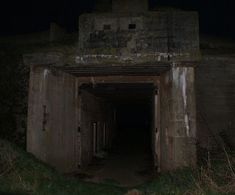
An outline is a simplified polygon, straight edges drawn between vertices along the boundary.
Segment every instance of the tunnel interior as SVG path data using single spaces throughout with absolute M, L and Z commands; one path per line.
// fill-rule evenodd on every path
M 88 85 L 84 86 L 83 89 L 106 102 L 112 104 L 114 111 L 115 128 L 112 130 L 115 131 L 111 146 L 107 151 L 107 155 L 103 166 L 97 173 L 93 172 L 94 178 L 113 179 L 123 184 L 124 185 L 139 184 L 144 180 L 150 177 L 154 164 L 153 160 L 152 141 L 152 133 L 154 121 L 154 115 L 153 111 L 154 105 L 154 85 L 150 83 L 141 84 L 131 83 L 120 83 L 116 84 L 102 83 L 104 84 Z
M 147 153 L 151 152 L 151 127 L 152 123 L 151 106 L 151 100 L 145 100 L 135 101 L 125 102 L 121 102 L 115 105 L 116 111 L 116 119 L 117 133 L 115 141 L 114 139 L 114 144 L 120 151 L 125 152 L 129 152 L 130 154 L 134 154 L 140 152 L 147 152 Z

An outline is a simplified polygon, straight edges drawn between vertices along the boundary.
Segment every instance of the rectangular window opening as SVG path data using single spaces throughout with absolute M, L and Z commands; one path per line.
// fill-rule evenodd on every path
M 129 24 L 129 29 L 132 30 L 136 29 L 136 24 Z

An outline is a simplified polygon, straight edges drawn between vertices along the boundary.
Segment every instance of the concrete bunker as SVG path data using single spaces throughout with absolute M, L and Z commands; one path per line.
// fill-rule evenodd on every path
M 114 116 L 118 117 L 120 112 L 127 111 L 129 105 L 133 104 L 129 111 L 139 107 L 138 98 L 142 99 L 146 108 L 150 104 L 149 112 L 151 112 L 148 123 L 150 134 L 152 157 L 152 164 L 156 171 L 168 171 L 183 167 L 196 165 L 196 115 L 194 70 L 200 58 L 198 23 L 198 16 L 196 12 L 176 11 L 162 11 L 150 12 L 146 10 L 140 11 L 142 6 L 139 2 L 134 12 L 130 14 L 126 9 L 121 10 L 121 1 L 113 1 L 113 12 L 107 13 L 94 13 L 81 15 L 79 19 L 79 36 L 78 47 L 74 53 L 69 55 L 65 52 L 53 52 L 24 55 L 25 64 L 31 65 L 28 114 L 27 150 L 43 161 L 63 172 L 79 172 L 90 164 L 95 156 L 102 152 L 103 148 L 111 148 L 118 133 L 117 122 L 121 123 Z M 140 123 L 147 119 L 142 114 Z M 129 134 L 134 138 L 134 133 L 130 132 Z
M 143 102 L 149 105 L 152 113 L 151 126 L 151 143 L 153 155 L 153 164 L 159 170 L 170 170 L 178 167 L 196 165 L 195 139 L 196 133 L 195 104 L 195 100 L 193 87 L 194 83 L 194 68 L 189 67 L 185 68 L 179 67 L 173 68 L 159 76 L 83 76 L 79 77 L 65 72 L 58 69 L 42 66 L 31 66 L 31 72 L 29 102 L 27 143 L 28 151 L 32 153 L 40 159 L 47 162 L 61 171 L 66 172 L 78 171 L 87 166 L 92 160 L 94 156 L 94 152 L 98 153 L 104 145 L 111 146 L 113 142 L 117 125 L 114 116 L 117 115 L 115 108 L 115 102 L 118 109 L 124 108 L 117 104 L 128 102 L 135 103 Z M 93 143 L 96 138 L 96 147 Z M 105 133 L 106 137 L 102 137 Z

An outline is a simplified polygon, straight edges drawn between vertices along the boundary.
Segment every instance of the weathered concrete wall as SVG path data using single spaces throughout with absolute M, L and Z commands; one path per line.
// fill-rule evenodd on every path
M 144 14 L 133 15 L 127 14 L 87 14 L 80 16 L 79 29 L 79 49 L 75 59 L 78 64 L 107 64 L 116 63 L 129 64 L 148 63 L 153 64 L 157 61 L 182 60 L 190 60 L 191 61 L 196 60 L 200 57 L 199 48 L 198 16 L 196 12 L 176 12 L 167 11 L 165 12 L 147 12 Z
M 65 73 L 57 72 L 44 67 L 32 66 L 30 76 L 29 98 L 28 109 L 28 117 L 27 140 L 27 151 L 35 155 L 39 159 L 51 165 L 60 171 L 67 172 L 74 171 L 77 167 L 75 141 L 76 143 L 77 123 L 76 111 L 77 107 L 77 95 L 76 82 L 76 78 Z
M 109 148 L 113 138 L 114 123 L 113 118 L 113 107 L 108 103 L 102 99 L 93 95 L 85 90 L 82 90 L 81 95 L 81 139 L 82 143 L 81 148 L 82 153 L 81 155 L 82 161 L 81 166 L 83 167 L 88 165 L 96 155 L 108 148 Z M 93 125 L 95 122 L 97 125 L 97 154 L 94 150 L 93 135 Z M 104 146 L 104 134 L 103 130 L 105 124 L 106 130 L 106 143 Z
M 173 89 L 172 93 L 173 97 L 173 118 L 172 118 L 174 125 L 174 148 L 175 152 L 174 155 L 175 163 L 175 167 L 191 166 L 195 166 L 197 162 L 196 151 L 196 111 L 195 88 L 195 79 L 194 68 L 184 67 L 178 67 L 172 69 L 173 77 Z
M 220 137 L 231 147 L 234 149 L 235 145 L 235 103 L 234 98 L 235 100 L 235 56 L 231 54 L 232 55 L 214 54 L 205 54 L 202 61 L 196 69 L 196 82 L 197 106 L 198 114 L 197 112 L 198 122 L 198 140 L 201 147 L 210 149 L 220 147 L 218 143 Z
M 182 67 L 173 67 L 172 70 L 165 74 L 161 78 L 161 85 L 160 89 L 161 103 L 161 125 L 160 123 L 161 131 L 160 135 L 161 145 L 161 165 L 160 163 L 161 170 L 170 170 L 186 166 L 195 166 L 197 161 L 196 152 L 196 107 L 195 102 L 194 79 L 194 68 Z

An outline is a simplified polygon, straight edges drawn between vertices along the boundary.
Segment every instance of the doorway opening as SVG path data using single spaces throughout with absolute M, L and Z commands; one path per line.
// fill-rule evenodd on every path
M 91 95 L 95 101 L 93 102 L 93 106 L 101 109 L 98 111 L 93 111 L 99 114 L 92 122 L 93 124 L 93 147 L 96 147 L 92 164 L 87 168 L 86 173 L 91 176 L 88 180 L 95 182 L 102 182 L 106 180 L 112 180 L 123 186 L 132 186 L 140 184 L 152 178 L 152 175 L 154 167 L 154 153 L 153 149 L 155 145 L 153 136 L 155 131 L 154 102 L 155 89 L 153 84 L 149 83 L 114 83 L 116 84 L 102 83 L 104 84 L 88 85 L 83 85 L 82 90 Z M 106 109 L 102 106 L 106 104 L 112 108 L 112 125 L 107 118 Z M 94 102 L 103 102 L 99 106 L 95 105 Z M 83 102 L 88 98 L 84 98 Z M 100 150 L 96 150 L 98 146 Z

